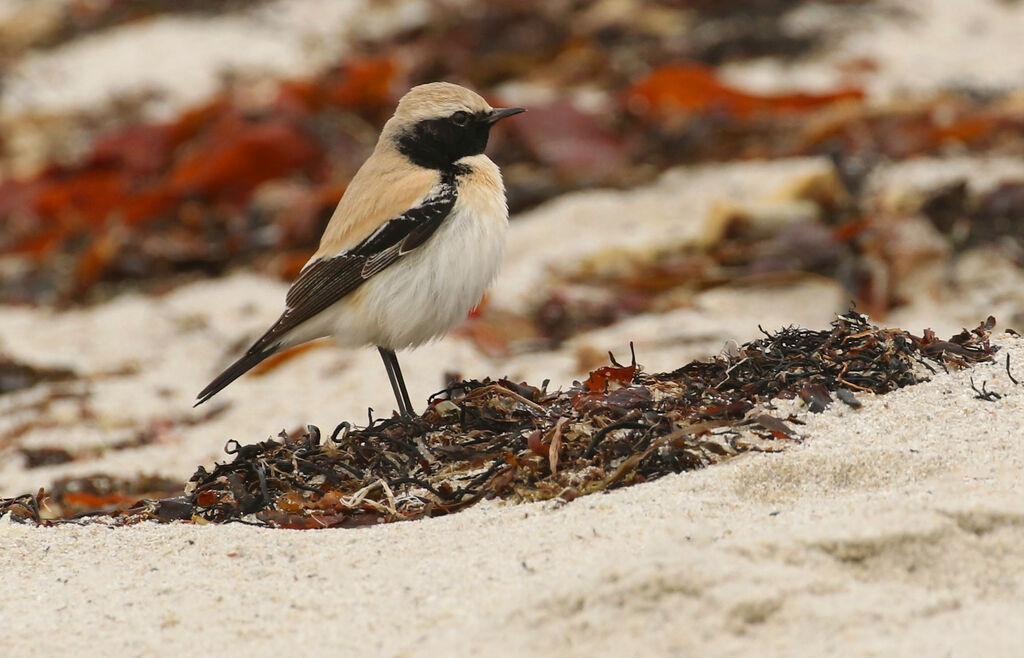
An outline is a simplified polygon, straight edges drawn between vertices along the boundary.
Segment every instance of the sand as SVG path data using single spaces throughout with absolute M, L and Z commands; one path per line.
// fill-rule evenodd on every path
M 377 38 L 421 25 L 437 3 L 414 0 L 397 2 L 272 0 L 249 9 L 212 17 L 162 16 L 117 27 L 23 57 L 6 71 L 4 94 L 0 95 L 0 116 L 91 110 L 121 96 L 152 89 L 161 99 L 148 110 L 163 115 L 205 101 L 219 89 L 222 75 L 229 72 L 259 75 L 269 79 L 310 74 L 344 56 L 353 40 Z M 957 86 L 987 91 L 1016 88 L 1024 71 L 1024 63 L 1005 54 L 1017 51 L 1024 18 L 1024 4 L 999 0 L 920 0 L 916 3 L 882 0 L 867 8 L 808 4 L 786 14 L 787 30 L 795 35 L 826 33 L 834 36 L 825 53 L 791 62 L 767 57 L 723 66 L 720 71 L 728 82 L 748 91 L 761 93 L 829 90 L 846 84 L 863 87 L 871 100 L 883 102 L 906 93 L 928 93 Z M 0 0 L 0 22 L 5 22 L 33 0 Z M 441 6 L 460 8 L 459 0 L 446 0 Z
M 0 117 L 30 112 L 43 114 L 89 110 L 120 97 L 133 96 L 148 91 L 155 92 L 161 100 L 148 110 L 159 116 L 170 116 L 208 100 L 222 89 L 224 75 L 231 73 L 265 77 L 271 81 L 285 77 L 308 75 L 335 63 L 348 52 L 353 39 L 378 38 L 424 23 L 427 7 L 420 0 L 386 3 L 351 0 L 344 2 L 294 2 L 290 0 L 273 0 L 244 11 L 228 12 L 218 16 L 162 15 L 113 27 L 53 48 L 31 52 L 6 71 L 4 94 L 0 95 Z
M 238 525 L 32 528 L 4 521 L 0 527 L 0 610 L 9 621 L 3 633 L 8 656 L 55 655 L 89 646 L 91 654 L 140 655 L 226 654 L 255 656 L 289 655 L 691 655 L 1017 655 L 1024 634 L 1024 498 L 1021 494 L 1020 418 L 1024 416 L 1024 387 L 1011 384 L 1001 363 L 947 375 L 882 397 L 863 397 L 864 407 L 856 411 L 838 405 L 818 416 L 805 415 L 804 442 L 782 453 L 747 455 L 708 469 L 566 504 L 483 505 L 452 517 L 357 530 L 329 531 L 272 531 Z M 1024 378 L 1024 344 L 1005 335 L 999 342 L 1018 367 L 1017 378 Z M 1005 396 L 991 403 L 972 398 L 969 376 Z
M 910 3 L 899 0 L 883 0 L 866 7 L 835 5 L 829 7 L 807 4 L 787 14 L 787 23 L 794 34 L 834 34 L 838 39 L 822 56 L 789 62 L 775 58 L 764 58 L 727 65 L 722 70 L 725 79 L 746 89 L 767 92 L 833 89 L 847 84 L 863 88 L 870 100 L 883 102 L 909 94 L 925 94 L 952 88 L 969 88 L 984 91 L 1003 91 L 1018 88 L 1024 65 L 1019 59 L 1007 58 L 1005 53 L 1017 51 L 1024 18 L 1024 4 L 994 0 L 920 0 Z

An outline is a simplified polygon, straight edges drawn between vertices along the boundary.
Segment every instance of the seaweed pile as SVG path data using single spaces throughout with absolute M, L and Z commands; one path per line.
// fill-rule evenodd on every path
M 197 469 L 181 495 L 90 511 L 67 505 L 67 491 L 77 491 L 74 483 L 62 483 L 62 491 L 0 500 L 0 511 L 20 520 L 47 523 L 86 516 L 121 525 L 143 521 L 242 522 L 284 528 L 352 527 L 450 514 L 488 498 L 516 502 L 574 498 L 712 465 L 747 451 L 778 451 L 800 438 L 791 426 L 800 422 L 796 416 L 772 416 L 772 399 L 800 397 L 813 413 L 825 409 L 836 398 L 853 407 L 861 406 L 853 392 L 884 393 L 920 382 L 939 370 L 992 360 L 996 348 L 989 343 L 994 317 L 943 342 L 929 330 L 919 337 L 898 329 L 879 329 L 865 315 L 851 311 L 837 317 L 826 331 L 786 328 L 706 361 L 695 361 L 670 373 L 645 374 L 633 359 L 628 366 L 613 361 L 563 392 L 506 380 L 461 381 L 432 396 L 422 417 L 377 419 L 360 428 L 343 421 L 327 438 L 312 424 L 300 437 L 283 432 L 276 438 L 245 446 L 230 440 L 226 449 L 233 461 Z

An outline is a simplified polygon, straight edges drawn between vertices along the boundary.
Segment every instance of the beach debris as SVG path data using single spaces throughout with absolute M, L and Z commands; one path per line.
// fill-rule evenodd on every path
M 54 522 L 78 522 L 88 518 L 125 524 L 151 519 L 170 521 L 168 509 L 173 508 L 177 496 L 181 496 L 183 488 L 180 482 L 159 476 L 113 477 L 102 473 L 84 476 L 60 478 L 47 490 L 40 489 L 36 494 L 0 499 L 0 518 L 9 512 L 11 519 L 46 524 Z M 134 508 L 145 511 L 129 513 Z
M 800 114 L 840 102 L 860 102 L 865 95 L 858 89 L 843 89 L 823 94 L 758 95 L 736 89 L 722 83 L 711 68 L 695 64 L 669 64 L 654 71 L 638 81 L 627 91 L 625 101 L 628 106 L 662 119 L 678 120 L 679 116 L 719 113 L 742 119 L 768 114 Z
M 857 28 L 862 3 L 830 2 L 830 26 L 810 29 L 789 15 L 805 2 L 594 3 L 587 7 L 536 0 L 501 4 L 473 0 L 449 11 L 431 12 L 417 29 L 358 40 L 343 59 L 317 73 L 272 81 L 263 72 L 237 71 L 225 76 L 220 94 L 175 116 L 150 117 L 159 89 L 67 114 L 16 116 L 0 125 L 0 162 L 0 185 L 0 302 L 64 304 L 100 301 L 128 288 L 155 291 L 248 264 L 290 281 L 307 258 L 352 175 L 373 148 L 373 136 L 403 89 L 438 78 L 463 80 L 498 104 L 501 90 L 536 89 L 529 113 L 493 136 L 492 154 L 501 165 L 513 214 L 576 188 L 628 188 L 654 179 L 668 167 L 742 159 L 829 155 L 837 164 L 836 191 L 866 207 L 860 185 L 876 163 L 948 153 L 1024 155 L 1024 121 L 1015 91 L 944 90 L 918 93 L 884 103 L 865 99 L 863 73 L 880 64 L 866 57 L 846 62 L 842 85 L 815 92 L 762 92 L 739 84 L 720 65 L 768 56 L 784 60 L 841 42 L 845 31 Z M 744 222 L 764 228 L 777 220 L 793 226 L 765 242 L 745 269 L 758 272 L 827 270 L 838 262 L 862 308 L 883 312 L 901 300 L 880 282 L 895 280 L 858 247 L 858 239 L 875 243 L 874 252 L 893 243 L 883 216 L 860 232 L 863 216 L 841 217 L 854 203 L 831 207 L 821 199 L 801 197 L 768 209 L 725 205 L 711 235 Z M 18 20 L 0 19 L 0 33 L 13 35 L 0 54 L 16 58 L 113 26 L 167 13 L 215 13 L 253 6 L 236 0 L 129 3 L 107 0 L 57 9 L 25 5 Z M 959 249 L 1008 238 L 1019 246 L 1024 186 L 1009 180 L 982 200 L 954 187 L 934 199 L 926 213 Z M 701 282 L 738 271 L 685 253 L 664 266 L 662 285 L 696 268 Z M 597 325 L 619 314 L 614 305 L 596 303 L 578 313 Z M 633 295 L 622 302 L 643 308 L 655 295 Z M 822 225 L 807 220 L 802 210 L 820 211 Z M 22 22 L 32 15 L 31 24 L 50 26 L 38 33 Z M 894 255 L 884 264 L 891 269 L 905 259 Z
M 970 387 L 975 393 L 974 399 L 977 399 L 990 402 L 1002 399 L 1003 395 L 997 392 L 987 390 L 987 382 L 983 381 L 980 389 L 976 386 L 972 377 L 970 380 Z
M 40 3 L 19 3 L 6 10 L 0 18 L 0 56 L 11 56 L 30 48 L 51 49 L 73 40 L 118 26 L 169 15 L 213 16 L 239 10 L 248 4 L 260 4 L 236 0 L 147 0 L 140 2 L 133 0 L 96 0 L 85 3 L 70 2 Z
M 202 414 L 183 413 L 173 416 L 157 416 L 135 423 L 118 423 L 115 427 L 90 405 L 92 395 L 88 387 L 51 387 L 36 395 L 6 406 L 6 412 L 17 418 L 22 418 L 0 429 L 0 450 L 10 449 L 20 455 L 24 469 L 42 468 L 75 461 L 82 462 L 97 458 L 115 451 L 134 450 L 148 445 L 172 443 L 181 440 L 181 429 L 202 424 L 215 418 L 231 407 L 229 402 L 214 405 Z M 80 443 L 71 448 L 60 444 L 65 431 L 80 431 L 85 428 L 97 428 L 106 439 L 95 443 Z M 43 443 L 38 439 L 25 441 L 26 436 L 44 431 L 52 443 Z M 57 406 L 63 409 L 55 418 L 54 410 Z M 102 373 L 99 378 L 110 376 Z
M 835 394 L 842 402 L 855 409 L 860 409 L 863 405 L 849 389 L 838 389 Z
M 39 447 L 23 447 L 18 450 L 24 460 L 24 468 L 31 469 L 60 464 L 72 461 L 75 459 L 74 455 L 66 449 L 60 447 L 43 446 Z
M 372 148 L 366 126 L 381 119 L 384 108 L 390 108 L 394 65 L 388 57 L 353 58 L 312 78 L 288 79 L 277 85 L 275 97 L 258 106 L 228 89 L 211 101 L 166 121 L 125 120 L 123 126 L 96 134 L 89 149 L 76 160 L 51 164 L 31 177 L 0 179 L 0 254 L 15 264 L 0 284 L 0 300 L 53 303 L 91 301 L 96 291 L 113 284 L 167 281 L 188 272 L 216 273 L 231 261 L 282 248 L 282 271 L 291 264 L 290 249 L 301 250 L 306 257 L 356 169 Z
M 506 379 L 458 381 L 431 397 L 427 410 L 419 417 L 372 418 L 364 428 L 342 421 L 328 437 L 314 426 L 246 445 L 231 439 L 225 449 L 231 460 L 199 468 L 184 487 L 160 479 L 125 482 L 101 476 L 60 482 L 33 503 L 24 497 L 0 500 L 0 511 L 16 519 L 45 523 L 88 515 L 115 523 L 179 520 L 207 523 L 241 522 L 280 528 L 354 527 L 455 513 L 487 498 L 513 502 L 567 500 L 712 465 L 747 451 L 775 452 L 803 439 L 794 428 L 799 418 L 774 414 L 772 400 L 800 398 L 814 413 L 832 404 L 834 395 L 855 409 L 860 404 L 851 393 L 881 394 L 920 382 L 939 368 L 958 368 L 992 360 L 996 349 L 989 341 L 993 318 L 944 342 L 926 330 L 921 338 L 900 329 L 881 329 L 853 310 L 837 317 L 827 330 L 785 328 L 707 360 L 691 362 L 670 373 L 644 373 L 632 351 L 629 366 L 615 360 L 566 390 L 553 391 Z M 145 496 L 163 487 L 164 498 Z M 995 395 L 982 385 L 979 394 Z
M 42 383 L 47 383 L 72 380 L 77 377 L 76 373 L 70 369 L 35 366 L 22 362 L 0 353 L 0 395 L 32 387 Z
M 1024 267 L 1024 182 L 1007 180 L 987 192 L 972 192 L 963 180 L 922 191 L 914 189 L 851 197 L 832 168 L 795 178 L 770 198 L 741 203 L 720 202 L 710 206 L 700 235 L 656 245 L 609 247 L 551 269 L 536 302 L 523 314 L 530 322 L 510 323 L 508 314 L 489 306 L 466 333 L 485 351 L 504 353 L 556 346 L 577 335 L 644 313 L 661 313 L 693 306 L 696 296 L 708 289 L 770 287 L 826 278 L 836 281 L 861 309 L 876 317 L 931 296 L 941 298 L 961 286 L 970 286 L 970 276 L 957 273 L 957 263 L 967 249 L 983 250 L 1015 277 Z M 902 198 L 898 204 L 884 198 L 890 194 Z

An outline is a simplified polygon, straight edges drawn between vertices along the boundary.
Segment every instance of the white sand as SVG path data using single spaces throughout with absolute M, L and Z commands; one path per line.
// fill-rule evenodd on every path
M 161 94 L 163 112 L 172 112 L 203 101 L 219 89 L 221 75 L 231 70 L 273 77 L 308 74 L 342 57 L 352 39 L 372 39 L 424 23 L 433 3 L 416 0 L 389 2 L 303 0 L 276 0 L 250 9 L 214 17 L 164 16 L 119 26 L 46 50 L 29 54 L 8 67 L 0 100 L 0 115 L 88 110 L 100 106 L 120 95 L 153 89 Z M 1024 60 L 1008 55 L 1017 52 L 1024 25 L 1024 4 L 1002 0 L 919 0 L 913 3 L 889 0 L 865 9 L 807 5 L 790 12 L 783 21 L 793 34 L 839 33 L 838 42 L 828 44 L 828 52 L 790 62 L 766 58 L 723 66 L 722 73 L 729 82 L 754 92 L 828 90 L 844 84 L 861 84 L 873 100 L 885 100 L 903 92 L 926 93 L 955 86 L 986 90 L 1016 88 L 1024 73 Z M 4 0 L 0 2 L 0 22 L 7 21 L 32 0 Z M 874 67 L 851 74 L 849 64 L 869 60 Z M 459 7 L 457 0 L 441 4 Z
M 160 96 L 162 114 L 172 114 L 205 101 L 222 88 L 222 76 L 233 71 L 274 78 L 307 75 L 335 62 L 348 51 L 352 39 L 377 38 L 421 24 L 427 17 L 427 4 L 418 0 L 395 2 L 372 2 L 365 0 L 347 0 L 343 2 L 277 0 L 245 10 L 216 16 L 164 15 L 116 26 L 69 42 L 51 50 L 34 52 L 22 58 L 7 70 L 0 102 L 0 116 L 27 113 L 71 112 L 90 109 L 124 95 L 155 90 Z
M 94 655 L 176 655 L 224 652 L 233 655 L 534 655 L 780 655 L 793 656 L 954 655 L 1018 655 L 1024 635 L 1024 526 L 1019 419 L 1024 416 L 1024 388 L 1011 385 L 1000 364 L 935 378 L 932 382 L 877 398 L 868 397 L 859 412 L 839 406 L 808 419 L 806 443 L 781 454 L 751 454 L 721 465 L 565 505 L 482 506 L 448 518 L 349 531 L 271 531 L 240 526 L 173 526 L 31 528 L 7 522 L 0 525 L 0 611 L 9 622 L 0 633 L 9 656 L 46 656 L 89 648 Z M 967 386 L 969 374 L 1007 396 L 996 402 L 975 401 Z M 1001 343 L 1024 378 L 1024 345 L 1006 337 Z
M 828 45 L 826 53 L 788 63 L 771 57 L 723 66 L 722 73 L 727 80 L 746 89 L 768 93 L 781 91 L 826 90 L 851 84 L 863 87 L 871 100 L 884 101 L 905 94 L 925 94 L 956 87 L 990 91 L 1008 91 L 1018 88 L 1024 72 L 1024 60 L 1007 54 L 1020 51 L 1020 40 L 1024 30 L 1024 4 L 999 0 L 916 0 L 912 2 L 886 0 L 863 8 L 807 6 L 796 9 L 787 18 L 790 29 L 796 34 L 841 33 L 839 42 Z M 870 65 L 855 72 L 858 63 Z
M 638 249 L 687 244 L 697 240 L 713 208 L 720 204 L 738 205 L 766 201 L 784 191 L 797 179 L 830 176 L 834 170 L 826 158 L 792 158 L 673 168 L 663 173 L 655 183 L 624 192 L 596 191 L 564 195 L 516 218 L 509 236 L 506 259 L 501 275 L 493 287 L 493 295 L 508 307 L 523 308 L 551 267 L 569 268 L 583 258 L 608 249 Z

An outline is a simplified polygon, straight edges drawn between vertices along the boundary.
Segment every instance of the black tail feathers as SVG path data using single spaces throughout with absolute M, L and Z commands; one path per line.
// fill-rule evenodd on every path
M 197 395 L 197 401 L 194 406 L 198 406 L 207 401 L 235 380 L 278 351 L 281 345 L 279 343 L 259 350 L 251 350 L 228 367 Z

